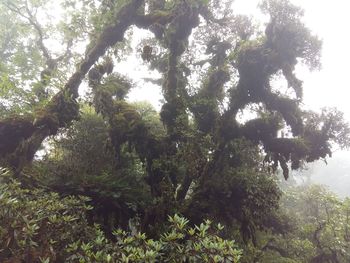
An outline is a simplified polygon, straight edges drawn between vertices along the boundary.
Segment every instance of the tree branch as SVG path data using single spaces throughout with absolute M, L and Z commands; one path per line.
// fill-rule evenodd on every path
M 13 143 L 16 150 L 9 154 L 8 152 L 0 152 L 0 158 L 8 157 L 7 162 L 18 172 L 22 170 L 23 166 L 32 160 L 36 151 L 38 150 L 42 142 L 47 136 L 56 134 L 59 128 L 65 127 L 73 120 L 77 118 L 78 114 L 78 106 L 75 100 L 78 96 L 78 89 L 84 77 L 93 64 L 104 54 L 107 48 L 122 40 L 125 32 L 129 26 L 133 24 L 138 9 L 143 2 L 142 0 L 133 0 L 121 8 L 114 18 L 115 23 L 106 27 L 102 32 L 93 47 L 86 51 L 86 55 L 75 73 L 70 78 L 61 91 L 55 95 L 47 106 L 38 113 L 34 122 L 35 132 L 32 133 L 27 140 L 23 141 L 22 137 L 14 139 Z M 0 142 L 8 139 L 0 134 Z M 4 123 L 5 127 L 8 124 Z

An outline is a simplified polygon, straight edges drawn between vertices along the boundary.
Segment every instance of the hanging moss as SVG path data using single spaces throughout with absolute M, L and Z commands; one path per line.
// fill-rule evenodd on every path
M 258 142 L 261 141 L 265 141 L 276 137 L 277 135 L 278 130 L 281 128 L 281 124 L 280 119 L 275 117 L 270 117 L 272 118 L 260 118 L 251 120 L 246 123 L 245 123 L 243 127 L 241 127 L 241 136 L 243 136 L 248 139 L 252 141 Z
M 308 142 L 301 138 L 275 138 L 268 141 L 266 141 L 265 146 L 266 150 L 273 152 L 279 153 L 286 157 L 293 153 L 300 157 L 301 158 L 305 158 L 309 152 L 310 150 L 309 145 L 308 147 Z
M 308 141 L 310 149 L 310 152 L 307 158 L 307 162 L 312 162 L 321 158 L 325 159 L 328 155 L 330 157 L 332 156 L 331 145 L 329 142 L 329 138 L 323 133 L 319 130 L 314 130 L 312 131 L 307 131 L 305 135 Z
M 161 119 L 166 126 L 168 130 L 173 136 L 178 137 L 181 132 L 186 128 L 188 121 L 186 110 L 187 105 L 181 97 L 183 96 L 182 92 L 185 92 L 185 87 L 186 80 L 183 79 L 185 74 L 181 73 L 178 66 L 180 57 L 186 49 L 188 45 L 188 38 L 192 31 L 192 29 L 199 25 L 199 10 L 191 6 L 186 2 L 181 2 L 176 7 L 174 12 L 176 14 L 173 20 L 169 25 L 165 33 L 165 43 L 169 50 L 167 71 L 165 74 L 165 79 L 163 87 L 163 91 L 166 102 L 163 106 L 161 112 Z M 180 125 L 177 129 L 175 124 Z
M 274 110 L 280 113 L 291 128 L 294 136 L 302 135 L 304 127 L 303 121 L 301 117 L 301 111 L 300 109 L 297 101 L 287 98 L 282 97 L 272 93 L 267 93 L 266 100 L 266 105 L 268 109 Z

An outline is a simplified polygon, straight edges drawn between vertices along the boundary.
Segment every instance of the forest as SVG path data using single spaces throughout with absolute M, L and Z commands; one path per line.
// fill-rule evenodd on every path
M 295 67 L 302 65 L 313 71 L 321 67 L 322 40 L 303 24 L 304 10 L 288 0 L 262 0 L 258 7 L 268 20 L 259 23 L 251 17 L 236 13 L 229 0 L 0 0 L 0 263 L 15 263 L 214 262 L 257 263 L 350 263 L 350 198 L 339 197 L 322 185 L 297 183 L 291 175 L 291 171 L 302 171 L 309 164 L 330 159 L 335 149 L 348 149 L 350 145 L 350 127 L 341 111 L 327 107 L 315 112 L 306 108 L 303 99 L 303 81 L 297 77 Z M 162 99 L 159 109 L 146 100 L 155 86 L 161 91 Z M 145 97 L 143 101 L 133 101 L 131 93 L 140 87 Z M 132 65 L 138 65 L 143 72 L 134 71 Z

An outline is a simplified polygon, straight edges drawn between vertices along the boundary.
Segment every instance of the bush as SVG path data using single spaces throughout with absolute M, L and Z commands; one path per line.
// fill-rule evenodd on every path
M 0 186 L 0 262 L 38 262 L 42 259 L 49 258 L 51 261 L 62 262 L 68 255 L 65 250 L 68 244 L 75 242 L 77 238 L 83 242 L 87 242 L 93 238 L 94 234 L 94 228 L 89 226 L 85 214 L 90 207 L 86 205 L 87 198 L 81 197 L 71 197 L 61 198 L 54 192 L 47 193 L 43 190 L 36 189 L 30 190 L 21 188 L 20 183 L 8 177 L 8 172 L 3 172 L 6 176 Z
M 220 224 L 214 227 L 208 220 L 198 226 L 190 227 L 186 219 L 178 215 L 169 218 L 169 225 L 165 231 L 158 240 L 148 239 L 145 234 L 127 232 L 119 229 L 114 231 L 114 240 L 107 239 L 98 225 L 90 226 L 86 218 L 86 213 L 91 207 L 86 205 L 87 197 L 68 197 L 62 198 L 56 193 L 48 193 L 40 189 L 31 190 L 23 189 L 18 182 L 10 178 L 8 172 L 2 171 L 2 183 L 0 187 L 0 262 L 77 262 L 81 263 L 104 262 L 238 262 L 242 252 L 236 246 L 234 241 L 224 240 L 217 235 L 222 228 Z

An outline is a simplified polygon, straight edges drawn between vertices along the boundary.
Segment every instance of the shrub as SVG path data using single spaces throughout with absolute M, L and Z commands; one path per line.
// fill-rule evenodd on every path
M 38 189 L 30 190 L 22 188 L 19 182 L 12 179 L 7 171 L 2 170 L 0 193 L 0 262 L 77 262 L 81 263 L 104 262 L 238 262 L 241 254 L 234 241 L 223 239 L 217 235 L 222 228 L 220 224 L 214 227 L 208 219 L 198 226 L 190 227 L 187 219 L 177 215 L 169 218 L 169 224 L 158 240 L 148 239 L 145 234 L 128 232 L 119 229 L 114 231 L 114 240 L 109 240 L 100 229 L 98 225 L 90 226 L 86 218 L 86 212 L 92 208 L 85 203 L 89 200 L 85 197 L 67 197 L 61 198 L 58 194 Z

